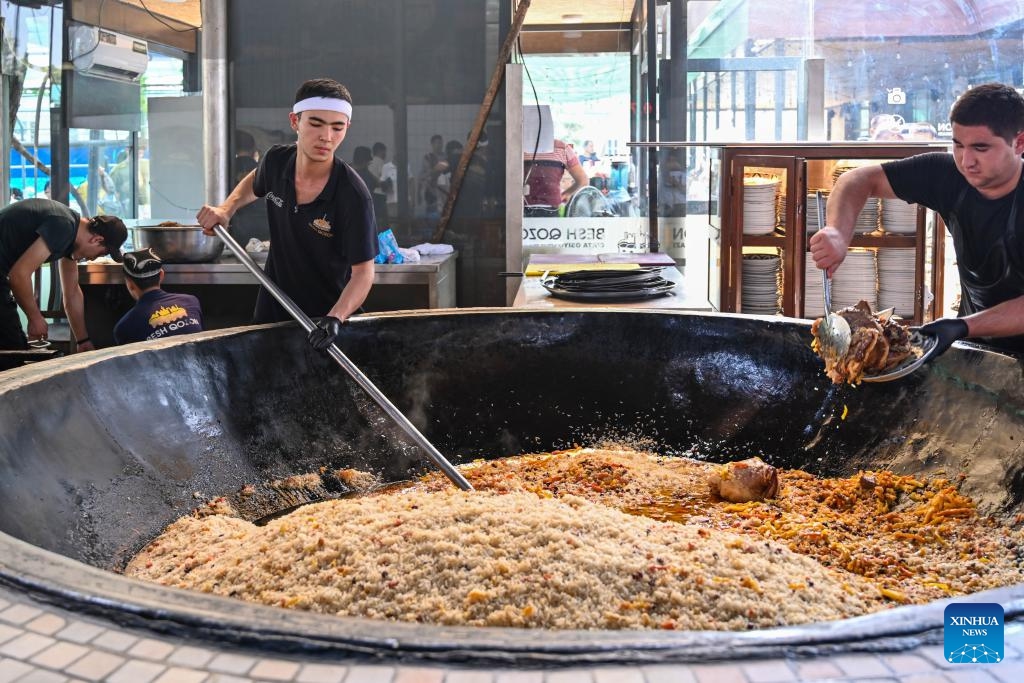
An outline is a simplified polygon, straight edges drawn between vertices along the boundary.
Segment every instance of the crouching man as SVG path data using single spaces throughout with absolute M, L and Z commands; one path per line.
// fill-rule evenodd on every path
M 114 329 L 114 339 L 119 344 L 123 344 L 161 338 L 168 336 L 193 333 L 202 331 L 202 314 L 199 300 L 194 295 L 166 292 L 160 288 L 164 277 L 163 262 L 152 249 L 124 253 L 123 267 L 126 287 L 136 302 L 135 306 L 119 320 Z

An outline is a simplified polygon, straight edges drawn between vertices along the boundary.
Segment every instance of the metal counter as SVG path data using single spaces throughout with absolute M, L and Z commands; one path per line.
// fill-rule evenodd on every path
M 400 285 L 425 287 L 427 291 L 427 308 L 446 308 L 455 307 L 455 267 L 457 256 L 457 252 L 444 255 L 424 256 L 419 263 L 403 264 L 376 264 L 374 286 Z M 226 254 L 215 262 L 186 264 L 165 264 L 164 285 L 258 285 L 256 278 L 232 255 Z M 80 285 L 123 285 L 124 277 L 121 265 L 105 260 L 79 264 Z
M 193 294 L 199 298 L 202 306 L 204 328 L 208 330 L 250 324 L 260 283 L 233 255 L 227 254 L 214 262 L 189 264 L 164 264 L 163 288 L 169 291 Z M 426 256 L 418 263 L 396 265 L 379 263 L 375 267 L 374 285 L 363 306 L 366 312 L 414 309 L 456 308 L 456 270 L 457 252 L 444 255 Z M 124 276 L 122 266 L 107 259 L 79 264 L 79 277 L 86 302 L 86 323 L 91 339 L 98 348 L 114 345 L 112 332 L 114 325 L 134 304 L 124 285 Z

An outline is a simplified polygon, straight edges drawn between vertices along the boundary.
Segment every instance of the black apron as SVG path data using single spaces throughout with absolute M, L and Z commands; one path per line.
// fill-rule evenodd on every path
M 953 238 L 961 289 L 959 317 L 967 316 L 993 307 L 1004 302 L 1024 295 L 1024 263 L 1020 262 L 1020 249 L 1016 225 L 1021 186 L 1018 182 L 1004 232 L 978 263 L 968 263 L 971 259 L 960 217 L 969 186 L 962 190 L 949 216 L 949 227 Z M 983 338 L 984 342 L 1000 349 L 1020 353 L 1024 352 L 1024 334 L 1012 337 L 998 338 Z

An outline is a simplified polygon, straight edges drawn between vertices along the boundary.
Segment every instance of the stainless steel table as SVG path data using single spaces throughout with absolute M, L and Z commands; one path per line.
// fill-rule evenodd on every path
M 226 255 L 214 262 L 191 264 L 165 264 L 164 288 L 171 291 L 195 294 L 202 302 L 204 329 L 216 329 L 251 323 L 259 282 L 233 255 Z M 407 309 L 450 308 L 456 307 L 456 271 L 457 251 L 446 255 L 425 256 L 417 263 L 375 265 L 374 285 L 363 306 L 369 312 Z M 113 345 L 113 327 L 133 303 L 124 284 L 124 274 L 121 265 L 106 258 L 79 264 L 79 277 L 86 302 L 86 322 L 90 337 L 98 348 Z

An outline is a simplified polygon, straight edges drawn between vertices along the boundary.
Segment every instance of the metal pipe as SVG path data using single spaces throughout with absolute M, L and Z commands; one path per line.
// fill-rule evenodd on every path
M 201 4 L 202 27 L 201 36 L 201 63 L 203 98 L 203 142 L 206 203 L 217 205 L 228 195 L 229 146 L 228 141 L 228 103 L 226 94 L 228 90 L 227 33 L 227 0 L 204 0 Z
M 340 351 L 336 344 L 332 344 L 327 352 L 375 401 L 427 454 L 450 480 L 463 490 L 473 490 L 472 486 L 463 476 L 417 429 L 361 371 L 357 366 Z M 222 226 L 218 225 L 213 229 L 241 263 L 247 267 L 261 284 L 301 326 L 308 333 L 316 327 L 312 321 L 266 274 L 248 255 L 245 251 Z

